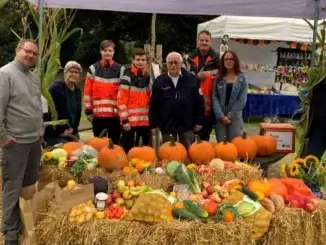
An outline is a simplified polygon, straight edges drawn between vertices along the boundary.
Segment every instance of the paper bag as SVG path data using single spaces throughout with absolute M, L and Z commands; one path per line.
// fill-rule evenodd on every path
M 72 190 L 65 190 L 61 189 L 57 182 L 56 184 L 55 191 L 55 197 L 54 201 L 55 203 L 59 208 L 61 212 L 70 212 L 73 206 L 87 201 L 94 200 L 94 189 L 93 184 L 89 184 L 80 186 L 78 189 Z
M 41 219 L 43 214 L 47 213 L 47 190 L 43 188 L 45 186 L 42 186 L 43 189 L 36 192 L 34 194 L 29 200 L 25 200 L 24 198 L 20 197 L 19 204 L 21 216 L 22 230 L 23 245 L 35 245 L 37 244 L 35 232 L 35 228 Z

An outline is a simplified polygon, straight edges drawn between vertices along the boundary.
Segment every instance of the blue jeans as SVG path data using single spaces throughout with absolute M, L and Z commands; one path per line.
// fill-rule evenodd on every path
M 309 137 L 309 138 L 304 147 L 303 154 L 302 158 L 303 157 L 310 155 L 314 155 L 315 156 L 319 159 L 321 159 L 326 149 L 326 132 L 312 132 Z

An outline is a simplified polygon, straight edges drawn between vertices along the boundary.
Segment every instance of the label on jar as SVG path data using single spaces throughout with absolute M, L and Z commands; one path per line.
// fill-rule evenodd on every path
M 96 206 L 97 210 L 102 211 L 104 211 L 106 206 L 106 205 L 105 201 L 97 200 L 96 202 Z

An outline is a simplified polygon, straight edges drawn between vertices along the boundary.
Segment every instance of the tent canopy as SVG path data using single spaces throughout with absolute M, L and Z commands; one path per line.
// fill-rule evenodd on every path
M 310 27 L 304 20 L 300 19 L 281 18 L 259 17 L 230 16 L 221 16 L 198 25 L 197 31 L 207 30 L 211 32 L 213 38 L 222 38 L 226 33 L 230 38 L 249 39 L 268 40 L 291 41 L 306 43 L 312 43 L 313 31 Z
M 155 13 L 204 15 L 220 15 L 224 14 L 228 15 L 249 16 L 257 16 L 295 18 L 301 18 L 314 19 L 315 7 L 315 0 L 167 0 L 163 1 L 143 0 L 92 0 L 76 0 L 72 1 L 62 0 L 43 0 L 45 7 L 54 8 L 66 8 L 117 11 L 130 12 Z M 326 6 L 326 0 L 320 0 L 320 18 L 326 18 L 326 13 L 324 9 Z M 38 5 L 39 0 L 27 0 L 35 5 Z

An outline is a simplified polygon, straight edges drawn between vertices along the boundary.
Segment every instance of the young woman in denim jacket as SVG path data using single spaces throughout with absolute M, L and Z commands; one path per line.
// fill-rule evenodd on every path
M 235 52 L 231 51 L 225 52 L 220 60 L 219 73 L 215 81 L 212 94 L 212 98 L 213 108 L 217 122 L 216 121 L 215 128 L 216 138 L 218 142 L 225 140 L 230 141 L 235 137 L 241 135 L 243 127 L 242 111 L 246 104 L 248 85 L 247 79 L 240 70 L 240 64 L 239 59 Z

